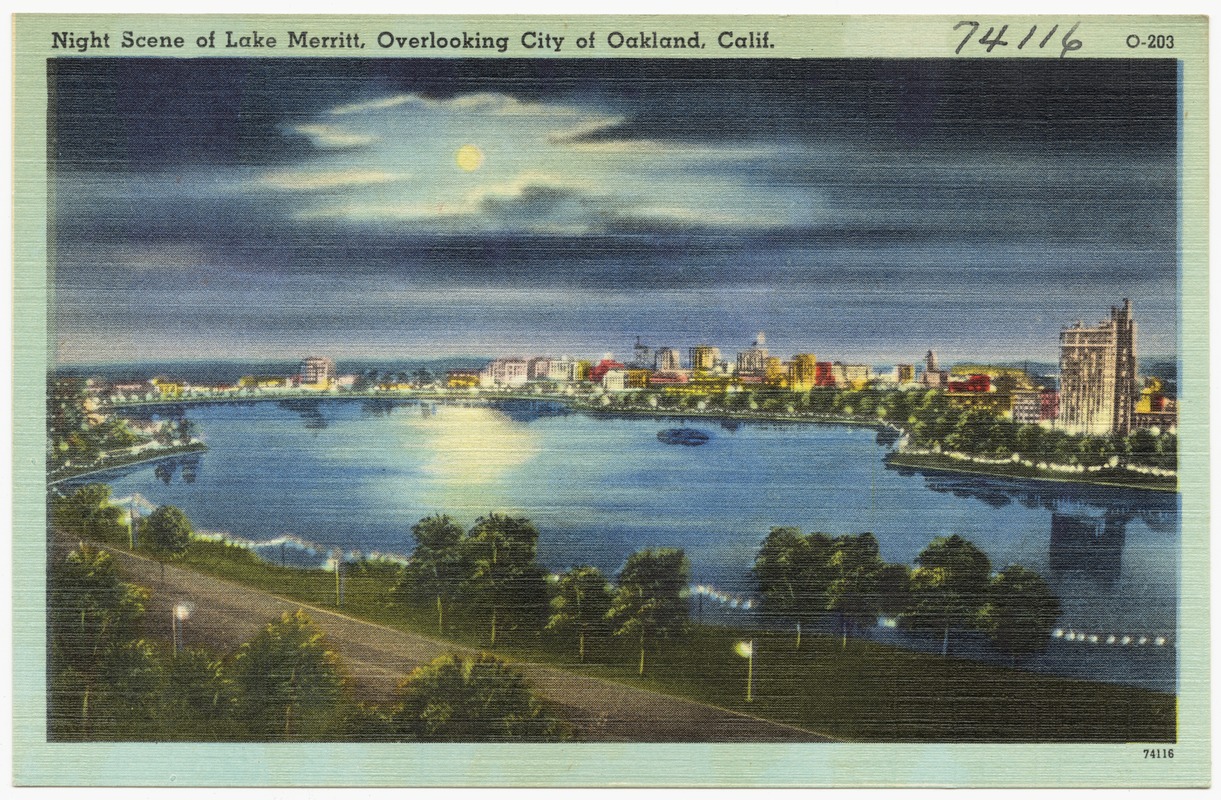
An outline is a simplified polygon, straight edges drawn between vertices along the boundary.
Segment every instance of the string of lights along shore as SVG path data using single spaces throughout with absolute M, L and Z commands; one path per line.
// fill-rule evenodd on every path
M 630 357 L 620 361 L 610 352 L 597 359 L 548 355 L 494 358 L 479 369 L 453 369 L 440 376 L 424 371 L 365 375 L 341 375 L 334 360 L 323 355 L 303 358 L 295 375 L 251 375 L 242 377 L 236 387 L 209 387 L 221 391 L 253 391 L 287 389 L 342 392 L 370 388 L 405 390 L 425 388 L 556 393 L 594 392 L 606 397 L 647 390 L 683 395 L 749 392 L 875 389 L 941 391 L 957 407 L 980 410 L 1020 423 L 1053 426 L 1075 434 L 1126 435 L 1139 428 L 1172 431 L 1177 428 L 1177 400 L 1159 377 L 1138 375 L 1136 353 L 1137 326 L 1130 299 L 1124 299 L 1121 306 L 1112 307 L 1108 318 L 1091 327 L 1078 320 L 1060 331 L 1060 360 L 1057 374 L 1042 374 L 1027 367 L 962 362 L 945 369 L 932 349 L 920 361 L 886 366 L 821 359 L 812 352 L 796 353 L 786 359 L 769 352 L 764 331 L 730 361 L 716 346 L 700 342 L 683 351 L 673 346 L 654 346 L 637 337 Z M 153 381 L 161 396 L 180 396 L 193 387 L 169 377 Z

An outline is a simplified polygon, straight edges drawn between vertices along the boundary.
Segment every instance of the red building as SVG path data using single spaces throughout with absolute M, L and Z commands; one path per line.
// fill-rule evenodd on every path
M 671 386 L 686 385 L 689 379 L 686 374 L 678 372 L 656 372 L 650 378 L 648 383 L 652 386 Z
M 836 386 L 834 371 L 832 362 L 816 362 L 815 366 L 814 385 L 820 387 L 832 387 Z
M 1048 420 L 1053 421 L 1059 418 L 1059 402 L 1060 396 L 1058 391 L 1050 390 L 1043 390 L 1040 394 L 1040 420 Z
M 989 375 L 973 374 L 968 377 L 964 380 L 950 380 L 948 386 L 948 392 L 975 393 L 985 393 L 991 391 L 991 379 Z
M 611 359 L 604 359 L 590 370 L 589 380 L 594 383 L 601 383 L 603 378 L 608 371 L 614 369 L 627 370 L 626 365 Z

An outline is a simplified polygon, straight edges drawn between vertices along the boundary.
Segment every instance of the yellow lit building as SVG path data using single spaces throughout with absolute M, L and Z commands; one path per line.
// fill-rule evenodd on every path
M 173 380 L 162 377 L 153 378 L 151 382 L 157 390 L 162 398 L 179 398 L 183 395 L 185 388 L 185 382 Z
M 238 387 L 248 389 L 284 388 L 289 385 L 289 379 L 282 376 L 258 375 L 249 375 L 239 378 Z
M 795 354 L 788 365 L 788 387 L 794 391 L 808 391 L 816 385 L 816 364 L 817 360 L 815 354 Z
M 453 389 L 463 389 L 478 388 L 480 384 L 480 376 L 478 371 L 470 370 L 452 370 L 446 373 L 446 387 Z
M 689 349 L 689 354 L 690 366 L 692 370 L 701 371 L 708 371 L 713 369 L 720 360 L 720 352 L 718 348 L 707 345 L 699 345 Z
M 643 389 L 648 387 L 651 374 L 651 370 L 643 369 L 628 369 L 626 379 L 626 389 Z

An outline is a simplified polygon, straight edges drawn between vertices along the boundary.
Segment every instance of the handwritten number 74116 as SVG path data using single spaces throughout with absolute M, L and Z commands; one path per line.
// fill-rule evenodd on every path
M 991 25 L 977 43 L 986 47 L 986 52 L 991 53 L 994 48 L 1008 46 L 1012 43 L 1003 39 L 1009 26 L 1004 24 L 998 29 Z M 1069 53 L 1081 49 L 1083 43 L 1072 36 L 1080 24 L 1076 23 L 1062 36 L 1060 57 L 1064 58 Z M 973 40 L 981 25 L 979 21 L 962 21 L 954 26 L 954 31 L 966 26 L 970 28 L 956 49 L 955 54 L 961 54 L 964 48 Z M 1016 45 L 1016 49 L 1021 50 L 1034 40 L 1039 27 L 1035 24 Z M 1055 24 L 1038 42 L 1037 46 L 1041 49 L 1047 45 L 1060 27 Z

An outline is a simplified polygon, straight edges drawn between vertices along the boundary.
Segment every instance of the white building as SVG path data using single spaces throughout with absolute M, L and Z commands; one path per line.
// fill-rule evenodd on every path
M 489 363 L 480 374 L 480 385 L 486 387 L 499 387 L 518 388 L 525 385 L 528 379 L 528 362 L 521 358 L 496 359 Z
M 577 379 L 577 374 L 578 362 L 570 356 L 565 356 L 558 358 L 553 358 L 549 360 L 546 378 L 550 380 L 560 382 L 575 382 Z
M 301 388 L 330 389 L 334 385 L 336 373 L 336 365 L 332 359 L 324 357 L 307 357 L 300 362 L 299 371 Z
M 602 379 L 602 386 L 607 391 L 625 391 L 627 387 L 628 370 L 623 369 L 613 368 L 606 371 Z

